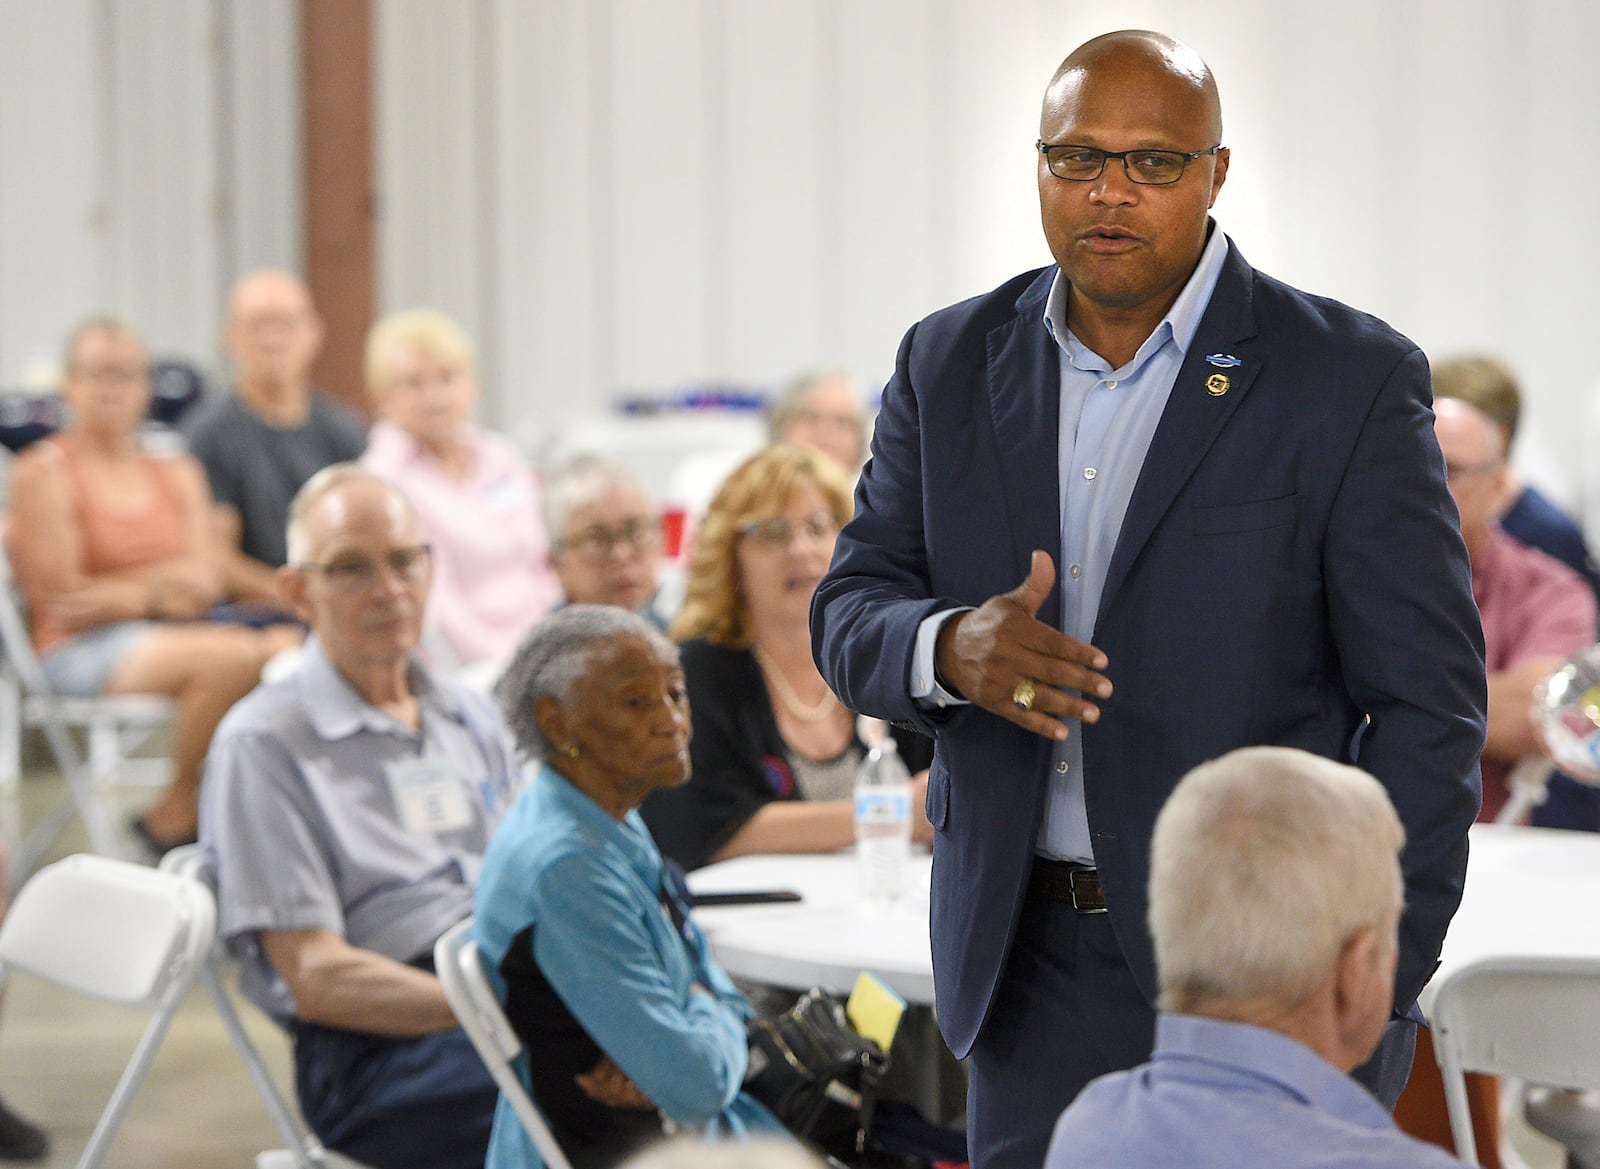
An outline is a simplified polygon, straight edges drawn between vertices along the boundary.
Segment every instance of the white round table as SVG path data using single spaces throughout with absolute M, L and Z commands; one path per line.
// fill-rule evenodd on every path
M 791 890 L 802 895 L 798 903 L 696 908 L 694 915 L 724 968 L 731 974 L 755 982 L 797 990 L 818 986 L 848 996 L 860 971 L 870 971 L 912 1004 L 931 1006 L 934 998 L 927 901 L 932 858 L 914 854 L 908 892 L 891 906 L 879 909 L 861 903 L 853 853 L 843 854 L 741 857 L 699 869 L 688 877 L 694 893 Z
M 1469 864 L 1462 903 L 1449 928 L 1441 953 L 1441 964 L 1419 999 L 1426 1014 L 1440 986 L 1473 961 L 1486 957 L 1544 957 L 1600 959 L 1600 834 L 1558 830 L 1479 824 L 1470 829 Z
M 739 977 L 796 990 L 820 986 L 847 995 L 861 969 L 873 972 L 913 1004 L 932 1005 L 933 985 L 928 932 L 929 856 L 914 856 L 912 890 L 888 911 L 876 911 L 860 903 L 852 854 L 739 857 L 691 873 L 690 887 L 697 892 L 790 889 L 802 895 L 799 903 L 697 909 L 695 914 L 724 967 Z M 1478 957 L 1514 955 L 1600 958 L 1600 834 L 1480 824 L 1471 829 L 1469 867 L 1463 900 L 1445 939 L 1440 967 L 1420 997 L 1425 1013 L 1441 983 Z

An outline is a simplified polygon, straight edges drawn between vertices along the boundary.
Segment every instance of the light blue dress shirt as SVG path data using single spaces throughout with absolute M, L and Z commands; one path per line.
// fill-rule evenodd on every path
M 1238 1169 L 1258 1166 L 1279 1169 L 1460 1169 L 1463 1162 L 1398 1130 L 1389 1114 L 1367 1090 L 1309 1048 L 1275 1030 L 1191 1015 L 1161 1014 L 1157 1021 L 1155 1049 L 1150 1063 L 1092 1081 L 1058 1120 L 1043 1169 Z
M 748 1060 L 748 1004 L 712 956 L 706 939 L 690 919 L 680 932 L 660 903 L 663 859 L 636 810 L 619 822 L 547 765 L 514 804 L 487 850 L 475 900 L 475 932 L 489 977 L 503 1000 L 506 991 L 498 971 L 510 944 L 532 924 L 534 957 L 545 977 L 593 1040 L 668 1118 L 712 1136 L 785 1131 L 769 1111 L 741 1090 Z M 503 1099 L 496 1116 L 487 1165 L 492 1169 L 536 1167 L 540 1160 Z
M 1059 468 L 1061 533 L 1056 569 L 1062 605 L 1061 631 L 1076 639 L 1091 644 L 1105 579 L 1127 508 L 1156 428 L 1219 277 L 1227 251 L 1225 233 L 1214 227 L 1196 268 L 1166 315 L 1128 363 L 1116 370 L 1074 336 L 1067 327 L 1068 282 L 1058 268 L 1051 287 L 1042 324 L 1059 348 L 1060 390 Z M 1037 844 L 1040 855 L 1093 864 L 1085 800 L 1080 723 L 1068 720 L 1069 736 L 1053 748 L 1049 789 Z M 913 666 L 913 697 L 939 706 L 958 701 L 933 680 L 933 649 L 939 627 L 960 609 L 929 616 L 920 627 Z M 1108 672 L 1115 684 L 1116 663 L 1111 661 Z

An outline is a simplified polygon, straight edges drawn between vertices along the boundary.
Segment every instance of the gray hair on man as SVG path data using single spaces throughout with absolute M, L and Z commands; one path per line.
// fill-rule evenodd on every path
M 559 609 L 535 626 L 513 655 L 495 689 L 507 725 L 519 749 L 530 759 L 541 760 L 551 757 L 551 746 L 538 724 L 534 709 L 541 698 L 551 698 L 562 705 L 570 700 L 575 685 L 590 666 L 595 653 L 613 641 L 631 637 L 642 639 L 674 663 L 679 659 L 678 647 L 652 624 L 631 611 L 615 606 L 578 604 Z
M 635 492 L 649 503 L 650 496 L 641 478 L 623 463 L 611 457 L 594 453 L 581 453 L 572 456 L 557 466 L 546 478 L 544 486 L 544 514 L 546 531 L 552 544 L 560 544 L 572 513 L 619 491 Z
M 1382 785 L 1362 770 L 1291 748 L 1249 746 L 1196 767 L 1180 781 L 1157 818 L 1151 844 L 1149 923 L 1154 940 L 1162 1010 L 1190 1013 L 1214 1001 L 1265 998 L 1296 1006 L 1316 990 L 1348 940 L 1371 927 L 1392 946 L 1404 892 L 1398 857 L 1405 833 Z
M 843 368 L 809 370 L 798 374 L 785 383 L 766 405 L 766 419 L 769 442 L 775 443 L 784 441 L 784 434 L 790 422 L 803 406 L 813 391 L 822 386 L 835 382 L 841 382 L 854 387 L 856 383 L 852 374 Z
M 307 518 L 320 500 L 341 484 L 356 480 L 369 480 L 381 483 L 390 488 L 392 494 L 410 508 L 404 496 L 387 481 L 354 462 L 343 462 L 329 465 L 312 475 L 297 491 L 289 506 L 286 531 L 287 561 L 290 566 L 303 564 L 310 554 L 309 539 L 306 530 Z

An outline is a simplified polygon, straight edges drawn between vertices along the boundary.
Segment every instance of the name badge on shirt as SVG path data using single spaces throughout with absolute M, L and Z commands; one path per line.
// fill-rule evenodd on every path
M 473 813 L 464 784 L 445 760 L 424 757 L 404 760 L 386 765 L 386 777 L 404 826 L 409 832 L 435 834 L 459 830 L 471 826 Z

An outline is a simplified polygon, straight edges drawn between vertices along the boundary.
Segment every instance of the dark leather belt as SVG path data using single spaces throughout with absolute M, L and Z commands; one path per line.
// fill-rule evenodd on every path
M 1105 913 L 1107 910 L 1096 867 L 1036 856 L 1033 861 L 1030 879 L 1030 893 L 1071 907 L 1079 914 Z

